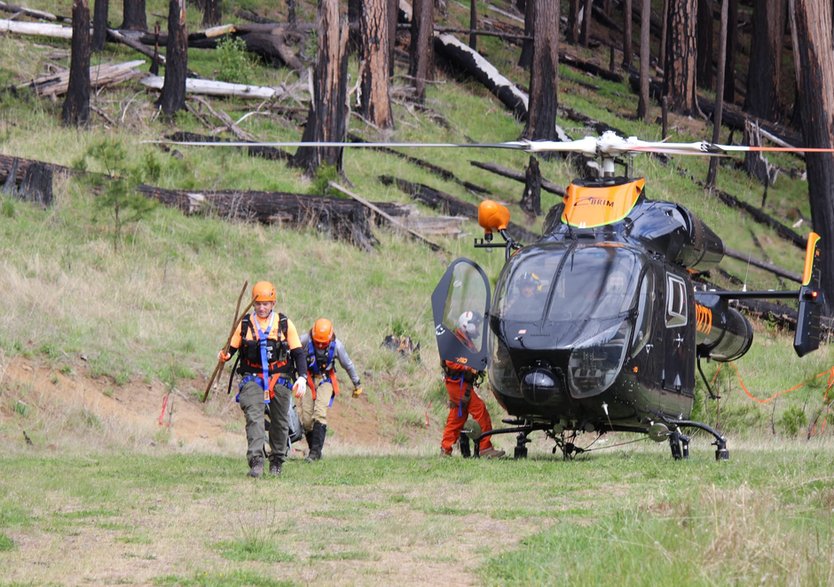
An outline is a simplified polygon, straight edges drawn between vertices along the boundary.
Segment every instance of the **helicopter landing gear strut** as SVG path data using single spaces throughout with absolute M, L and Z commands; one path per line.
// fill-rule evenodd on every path
M 671 431 L 668 438 L 673 459 L 678 460 L 689 458 L 689 437 L 681 433 L 677 428 Z
M 678 427 L 688 427 L 700 429 L 712 434 L 715 440 L 712 444 L 716 447 L 715 456 L 716 460 L 729 460 L 729 452 L 726 444 L 726 440 L 718 431 L 707 425 L 699 422 L 686 420 L 670 420 L 666 422 L 673 428 L 670 432 L 669 439 L 673 457 L 676 459 L 688 457 L 688 437 L 680 433 Z M 681 456 L 676 456 L 676 443 Z

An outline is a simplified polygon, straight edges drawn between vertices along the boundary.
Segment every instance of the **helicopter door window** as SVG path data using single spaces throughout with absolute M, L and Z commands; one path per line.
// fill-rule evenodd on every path
M 631 356 L 634 357 L 644 348 L 648 341 L 651 333 L 652 321 L 652 308 L 655 294 L 654 290 L 653 277 L 650 271 L 647 271 L 642 279 L 638 299 L 638 305 L 637 310 L 638 322 L 634 330 Z
M 686 285 L 683 279 L 675 275 L 667 274 L 666 319 L 666 327 L 670 328 L 683 326 L 688 323 L 687 310 L 687 302 Z

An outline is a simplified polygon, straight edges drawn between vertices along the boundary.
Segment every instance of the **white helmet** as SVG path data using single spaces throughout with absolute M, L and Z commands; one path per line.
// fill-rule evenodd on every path
M 457 323 L 457 328 L 459 328 L 462 333 L 471 338 L 477 337 L 483 319 L 480 313 L 471 311 L 464 311 L 459 317 Z

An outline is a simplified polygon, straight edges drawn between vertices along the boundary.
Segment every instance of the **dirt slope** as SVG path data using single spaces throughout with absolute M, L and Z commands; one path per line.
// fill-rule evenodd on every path
M 202 377 L 184 383 L 170 392 L 163 383 L 136 381 L 120 386 L 105 377 L 92 378 L 83 360 L 67 375 L 42 362 L 15 357 L 0 359 L 0 426 L 0 436 L 10 436 L 12 446 L 25 447 L 26 436 L 52 447 L 60 433 L 61 444 L 100 442 L 101 449 L 129 446 L 134 447 L 168 445 L 176 451 L 239 454 L 246 451 L 242 414 L 233 400 L 226 395 L 226 377 L 213 390 L 207 403 L 199 401 L 207 381 Z M 336 400 L 328 415 L 329 433 L 326 449 L 331 452 L 398 452 L 439 442 L 440 422 L 431 422 L 428 429 L 406 431 L 406 437 L 414 438 L 407 446 L 395 445 L 392 440 L 394 430 L 400 431 L 390 410 L 364 396 L 354 399 L 346 392 Z M 304 453 L 305 441 L 294 444 L 296 457 Z

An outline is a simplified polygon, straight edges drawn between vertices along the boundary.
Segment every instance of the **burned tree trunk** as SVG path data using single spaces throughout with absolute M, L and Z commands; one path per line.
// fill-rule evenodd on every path
M 530 77 L 530 91 L 527 121 L 521 137 L 533 140 L 554 140 L 558 138 L 555 124 L 558 102 L 558 66 L 559 62 L 558 45 L 559 21 L 559 2 L 555 0 L 538 0 L 535 4 L 534 49 Z
M 95 0 L 93 15 L 93 31 L 91 48 L 95 53 L 103 50 L 106 43 L 108 23 L 109 0 Z
M 650 97 L 649 90 L 651 77 L 650 74 L 650 32 L 651 0 L 642 0 L 641 10 L 640 53 L 640 83 L 638 109 L 637 115 L 647 124 L 650 119 Z
M 187 41 L 185 0 L 169 0 L 168 29 L 168 35 L 165 77 L 161 95 L 157 103 L 165 116 L 170 118 L 185 105 L 187 68 Z
M 434 63 L 432 35 L 433 31 L 433 20 L 434 0 L 414 0 L 412 15 L 409 75 L 412 80 L 415 101 L 422 104 L 425 99 L 425 90 L 426 82 L 432 80 Z
M 664 96 L 668 98 L 669 109 L 682 114 L 694 114 L 696 107 L 696 47 L 695 30 L 696 0 L 682 0 L 678 2 L 668 2 L 668 35 L 665 55 Z
M 340 18 L 338 0 L 321 0 L 318 16 L 319 26 L 319 45 L 316 68 L 314 74 L 314 94 L 302 139 L 305 142 L 343 142 L 346 136 L 347 120 L 347 56 L 348 26 Z M 333 165 L 341 173 L 343 147 L 299 147 L 293 159 L 293 164 L 304 169 L 312 176 L 321 164 Z
M 128 30 L 138 30 L 143 31 L 147 30 L 147 24 L 145 0 L 123 0 L 123 22 L 120 28 Z
M 531 156 L 525 174 L 525 187 L 521 198 L 520 205 L 522 210 L 533 216 L 537 216 L 541 215 L 541 198 L 542 178 L 538 162 L 535 156 Z
M 729 104 L 733 104 L 735 100 L 735 79 L 736 55 L 738 44 L 738 0 L 726 0 L 729 2 L 728 7 L 728 18 L 727 55 L 725 66 L 724 100 Z
M 624 16 L 623 54 L 622 66 L 627 71 L 630 69 L 632 61 L 632 44 L 633 40 L 632 23 L 632 0 L 625 0 L 623 4 Z
M 62 110 L 62 123 L 67 126 L 83 126 L 88 123 L 90 111 L 90 29 L 89 10 L 87 0 L 73 0 L 72 18 L 73 26 L 73 35 L 71 43 L 71 58 L 69 86 Z
M 361 81 L 360 110 L 361 114 L 379 128 L 387 129 L 393 127 L 393 116 L 389 91 L 389 47 L 388 20 L 386 12 L 387 0 L 364 0 L 361 21 L 362 38 L 360 76 Z
M 752 115 L 774 121 L 778 118 L 779 107 L 778 95 L 781 73 L 781 55 L 785 25 L 785 0 L 759 0 L 754 6 L 748 78 L 744 110 Z
M 203 7 L 202 27 L 212 27 L 220 24 L 222 19 L 221 2 L 220 0 L 203 0 Z
M 696 60 L 697 80 L 697 84 L 702 87 L 708 89 L 712 87 L 713 79 L 713 55 L 714 51 L 713 42 L 714 35 L 713 24 L 713 0 L 697 0 L 697 17 L 696 21 L 697 39 L 697 56 Z
M 535 2 L 525 2 L 524 21 L 524 30 L 525 38 L 522 43 L 522 48 L 517 65 L 525 69 L 529 69 L 532 63 L 533 57 L 533 38 L 535 30 L 535 25 L 534 21 L 535 13 Z
M 809 147 L 834 148 L 834 53 L 832 49 L 832 6 L 830 0 L 791 0 L 796 8 L 791 11 L 797 34 L 796 61 L 800 72 L 799 103 L 805 145 Z M 814 229 L 821 237 L 826 249 L 821 266 L 826 315 L 834 315 L 834 248 L 830 245 L 834 240 L 834 156 L 830 153 L 806 153 L 810 205 Z

